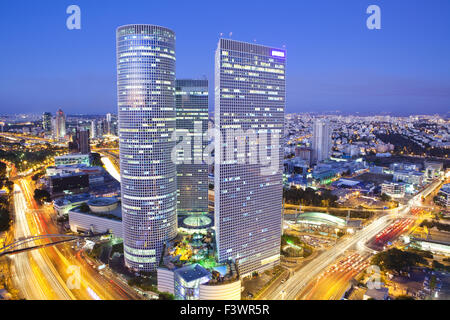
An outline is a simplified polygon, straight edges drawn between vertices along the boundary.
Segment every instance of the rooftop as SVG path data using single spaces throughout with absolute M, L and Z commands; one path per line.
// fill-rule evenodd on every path
M 78 153 L 74 154 L 69 154 L 60 156 L 56 156 L 55 159 L 56 161 L 56 159 L 73 158 L 85 157 L 89 157 L 89 154 L 85 154 Z
M 297 222 L 305 221 L 308 222 L 322 223 L 330 225 L 340 226 L 342 227 L 346 226 L 346 222 L 345 220 L 325 213 L 317 212 L 308 212 L 306 213 L 300 214 L 297 220 Z
M 450 193 L 450 184 L 445 184 L 441 187 L 440 191 L 442 191 L 446 193 Z
M 101 207 L 104 206 L 108 206 L 110 205 L 118 202 L 118 199 L 113 197 L 99 197 L 97 198 L 93 198 L 88 201 L 88 205 L 91 206 L 97 206 Z
M 81 214 L 90 215 L 98 217 L 112 220 L 121 221 L 122 219 L 122 212 L 120 204 L 113 209 L 108 211 L 96 212 L 92 211 L 92 209 L 88 207 L 90 211 L 83 211 L 87 208 L 84 208 L 80 205 L 70 210 L 69 213 L 70 215 L 70 212 L 73 212 Z
M 91 196 L 90 195 L 89 193 L 83 193 L 81 194 L 71 195 L 61 198 L 57 199 L 53 201 L 54 205 L 59 206 L 69 205 L 70 204 L 80 202 L 89 200 Z
M 176 274 L 184 280 L 184 281 L 189 282 L 203 278 L 211 275 L 210 272 L 198 264 L 193 264 L 181 268 L 176 270 L 175 271 L 175 275 Z

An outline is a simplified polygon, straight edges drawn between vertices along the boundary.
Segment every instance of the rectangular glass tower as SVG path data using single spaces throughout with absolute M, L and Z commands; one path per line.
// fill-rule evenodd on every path
M 176 111 L 177 115 L 176 124 L 177 137 L 178 141 L 185 139 L 189 144 L 186 151 L 182 148 L 178 150 L 177 157 L 178 162 L 177 167 L 177 210 L 178 214 L 204 214 L 208 213 L 208 167 L 207 163 L 203 161 L 203 151 L 208 143 L 207 138 L 203 138 L 203 134 L 207 132 L 208 128 L 208 80 L 199 80 L 181 79 L 176 81 Z
M 283 155 L 281 138 L 284 128 L 286 51 L 280 49 L 226 39 L 220 39 L 217 47 L 215 59 L 215 121 L 216 127 L 215 144 L 215 221 L 218 258 L 220 262 L 231 261 L 236 262 L 241 276 L 269 268 L 279 263 L 282 225 L 282 165 Z
M 328 121 L 324 119 L 316 119 L 313 124 L 313 138 L 312 142 L 313 154 L 313 163 L 316 164 L 324 161 L 330 158 L 332 145 L 332 137 L 331 139 L 332 132 L 330 128 L 330 125 Z

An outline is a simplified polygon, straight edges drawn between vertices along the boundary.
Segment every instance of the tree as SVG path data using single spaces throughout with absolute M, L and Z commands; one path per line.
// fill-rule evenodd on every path
M 11 219 L 10 215 L 9 210 L 8 210 L 4 208 L 0 208 L 0 232 L 5 231 L 9 229 Z
M 101 157 L 99 153 L 91 153 L 92 161 L 92 166 L 98 166 L 103 167 L 103 162 L 101 161 Z
M 397 273 L 415 266 L 419 264 L 423 264 L 427 265 L 429 263 L 421 255 L 414 252 L 403 251 L 397 248 L 393 248 L 386 251 L 381 252 L 375 255 L 372 259 L 372 264 L 379 266 L 381 270 L 386 271 L 393 271 Z
M 337 203 L 338 197 L 332 194 L 330 190 L 325 190 L 317 192 L 311 188 L 302 189 L 293 188 L 289 189 L 283 189 L 283 195 L 286 202 L 292 204 L 296 204 L 316 206 L 337 207 Z
M 160 292 L 159 295 L 159 300 L 174 300 L 175 298 L 173 294 L 166 292 Z
M 381 200 L 385 202 L 387 202 L 391 201 L 391 197 L 385 193 L 381 194 Z
M 4 162 L 0 162 L 0 178 L 2 178 L 6 176 L 6 171 L 7 167 L 5 163 Z
M 51 200 L 51 196 L 48 192 L 47 190 L 39 189 L 35 189 L 33 198 L 39 203 L 42 203 L 43 201 L 48 202 L 52 201 Z
M 40 177 L 42 177 L 44 173 L 43 171 L 39 171 L 39 172 L 33 175 L 32 178 L 33 181 L 37 181 Z
M 436 270 L 443 270 L 447 271 L 450 270 L 450 266 L 446 266 L 443 264 L 435 260 L 433 260 L 432 263 L 432 268 Z
M 82 203 L 79 207 L 79 211 L 85 213 L 89 212 L 90 210 L 90 208 L 88 204 L 86 203 Z

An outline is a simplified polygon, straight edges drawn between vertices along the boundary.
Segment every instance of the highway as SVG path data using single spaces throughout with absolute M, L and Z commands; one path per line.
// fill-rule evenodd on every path
M 389 216 L 384 216 L 379 218 L 363 229 L 355 233 L 354 237 L 347 238 L 338 243 L 332 248 L 324 252 L 288 279 L 284 284 L 280 290 L 276 290 L 269 296 L 265 299 L 272 300 L 277 300 L 281 299 L 285 300 L 295 300 L 301 290 L 323 270 L 331 264 L 346 251 L 353 247 L 360 241 L 366 241 L 375 235 L 387 226 L 390 222 Z
M 101 275 L 94 264 L 86 262 L 81 250 L 74 250 L 70 243 L 15 254 L 11 256 L 12 262 L 12 272 L 13 282 L 23 298 L 34 300 L 67 300 L 72 299 L 95 300 L 142 299 L 142 297 L 119 278 L 110 272 Z M 39 207 L 33 199 L 32 194 L 31 179 L 23 178 L 15 185 L 14 204 L 16 209 L 15 228 L 15 239 L 34 235 L 59 233 L 54 221 L 54 213 L 51 206 Z M 43 239 L 29 245 L 38 245 L 48 243 L 49 239 Z
M 12 261 L 12 273 L 13 281 L 24 298 L 28 300 L 67 299 L 73 299 L 73 295 L 67 287 L 49 261 L 47 257 L 42 254 L 42 250 L 41 249 L 26 253 L 20 253 L 11 257 Z M 30 228 L 26 215 L 28 210 L 24 194 L 19 186 L 15 183 L 14 188 L 15 222 L 15 238 L 17 239 L 33 235 Z
M 338 300 L 342 298 L 346 290 L 349 288 L 350 280 L 363 270 L 369 266 L 369 263 L 366 259 L 368 255 L 361 255 L 357 253 L 350 254 L 336 263 L 329 267 L 317 277 L 317 280 L 308 284 L 299 296 L 299 299 L 304 300 Z
M 35 136 L 29 136 L 21 134 L 5 133 L 0 133 L 0 137 L 1 136 L 14 141 L 20 141 L 21 139 L 28 140 L 52 143 L 53 141 L 53 140 L 42 138 Z
M 266 296 L 261 298 L 268 300 L 295 300 L 308 284 L 312 281 L 324 270 L 348 250 L 354 247 L 365 250 L 365 243 L 392 223 L 391 220 L 401 217 L 408 213 L 412 206 L 418 205 L 423 194 L 428 194 L 440 185 L 440 181 L 435 181 L 426 188 L 420 192 L 404 206 L 398 208 L 398 213 L 392 213 L 388 215 L 384 215 L 379 217 L 363 229 L 358 231 L 351 237 L 343 239 L 330 249 L 322 253 L 316 258 L 291 276 L 284 284 L 280 284 L 276 289 L 272 291 Z
M 110 175 L 115 179 L 120 182 L 120 174 L 119 170 L 114 164 L 109 157 L 111 156 L 103 156 L 103 154 L 101 160 L 105 167 L 105 168 Z

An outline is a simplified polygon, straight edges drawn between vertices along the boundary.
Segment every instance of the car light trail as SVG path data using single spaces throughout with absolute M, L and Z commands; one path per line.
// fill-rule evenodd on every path
M 111 176 L 115 179 L 120 182 L 120 174 L 114 165 L 111 161 L 107 156 L 103 156 L 101 159 L 101 160 L 105 166 L 106 169 Z
M 95 300 L 102 300 L 92 289 L 88 287 L 87 290 L 90 296 Z

